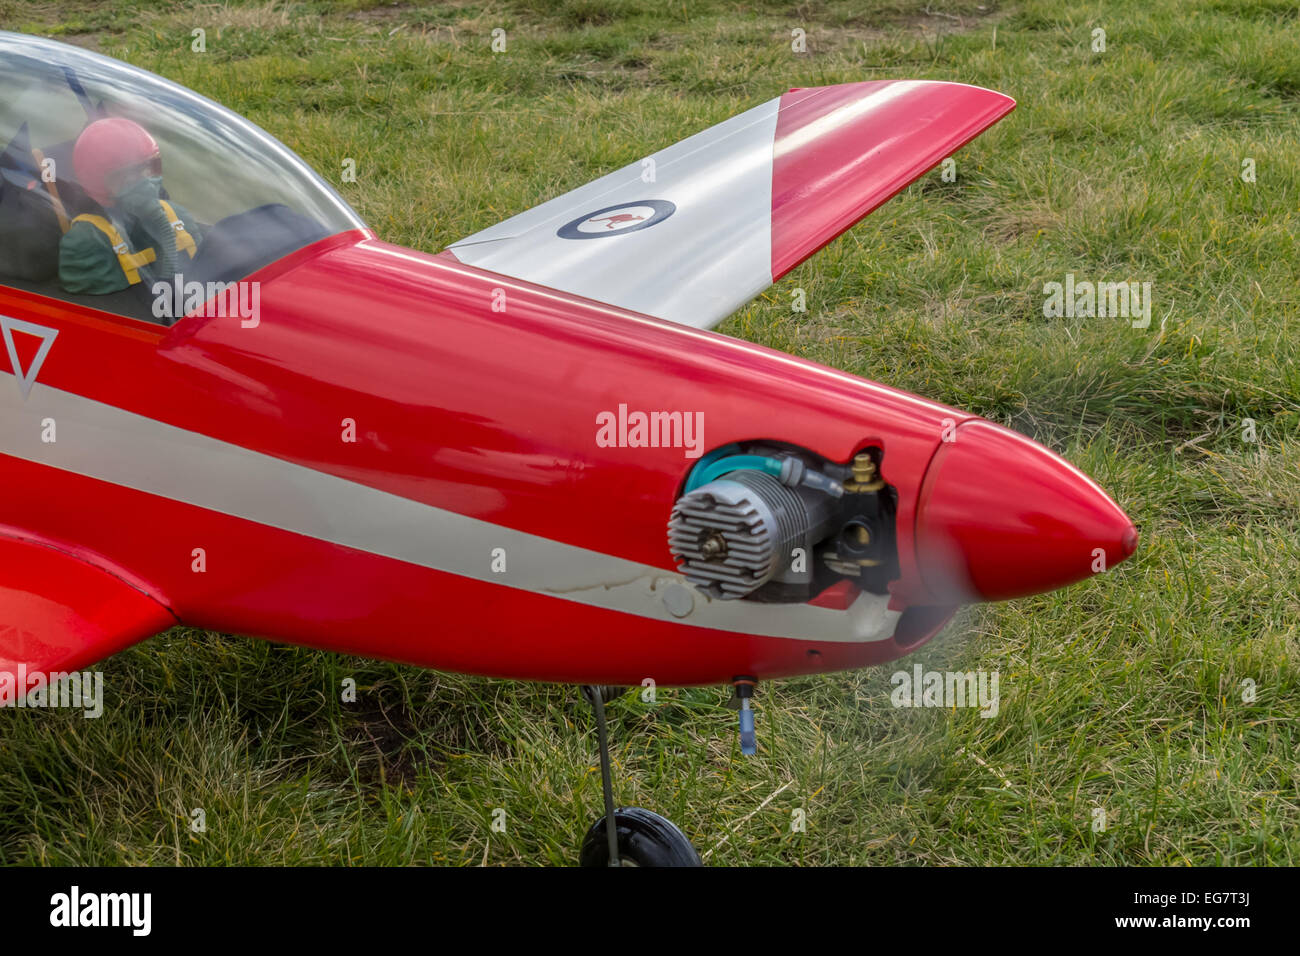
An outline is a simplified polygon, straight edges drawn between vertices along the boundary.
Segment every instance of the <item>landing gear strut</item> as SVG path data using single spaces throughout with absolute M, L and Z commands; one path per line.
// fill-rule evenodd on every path
M 635 807 L 615 808 L 611 773 L 605 703 L 621 695 L 627 688 L 605 685 L 589 685 L 582 687 L 583 696 L 593 708 L 596 720 L 605 814 L 585 833 L 580 852 L 580 865 L 585 866 L 703 866 L 700 858 L 680 829 L 663 817 L 650 811 Z

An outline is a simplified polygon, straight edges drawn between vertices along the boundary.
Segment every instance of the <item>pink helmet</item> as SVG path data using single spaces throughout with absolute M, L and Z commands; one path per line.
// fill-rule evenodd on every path
M 110 205 L 113 199 L 110 178 L 113 173 L 135 165 L 152 162 L 155 176 L 161 173 L 160 151 L 157 142 L 142 126 L 126 118 L 108 118 L 95 121 L 86 127 L 77 139 L 73 154 L 73 163 L 80 184 L 88 195 L 102 205 Z

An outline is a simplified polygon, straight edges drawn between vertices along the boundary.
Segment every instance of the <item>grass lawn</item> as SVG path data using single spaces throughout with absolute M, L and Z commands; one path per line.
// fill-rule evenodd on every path
M 723 689 L 661 690 L 655 704 L 630 694 L 610 706 L 620 798 L 673 818 L 712 864 L 1300 864 L 1300 294 L 1300 28 L 1297 3 L 1280 0 L 889 0 L 877 2 L 491 0 L 444 3 L 175 3 L 0 0 L 0 27 L 57 35 L 160 73 L 251 117 L 321 170 L 385 240 L 432 251 L 792 88 L 877 78 L 931 78 L 985 85 L 1016 97 L 1019 109 L 956 156 L 957 181 L 931 173 L 723 324 L 720 330 L 964 408 L 1029 433 L 1090 473 L 1135 519 L 1143 535 L 1137 556 L 1108 574 L 1056 594 L 965 610 L 945 633 L 894 667 L 766 684 L 757 695 L 760 754 L 742 759 Z M 591 715 L 574 689 L 450 675 L 177 628 L 106 662 L 107 711 L 98 721 L 67 711 L 0 711 L 0 864 L 569 864 L 602 802 Z M 891 708 L 891 671 L 925 669 L 998 671 L 1000 711 Z M 1076 279 L 1150 282 L 1154 301 L 1149 329 L 1118 318 L 1045 317 L 1043 286 Z M 344 677 L 358 683 L 358 703 L 339 702 Z M 492 29 L 506 30 L 507 53 L 490 52 Z M 806 289 L 808 312 L 790 311 L 793 288 Z M 191 53 L 192 29 L 205 29 L 207 53 Z M 357 161 L 357 183 L 340 182 L 345 157 Z M 806 30 L 807 53 L 791 52 L 792 29 Z M 192 809 L 204 809 L 206 832 L 191 832 Z

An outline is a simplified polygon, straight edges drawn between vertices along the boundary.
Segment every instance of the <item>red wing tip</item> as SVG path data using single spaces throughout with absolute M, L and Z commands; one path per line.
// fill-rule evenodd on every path
M 1014 108 L 1017 104 L 1014 98 L 1000 91 L 972 84 L 943 80 L 911 80 L 896 78 L 898 79 L 854 81 L 815 87 L 788 87 L 786 93 L 821 91 L 854 87 L 871 87 L 875 88 L 894 83 L 915 83 L 934 87 L 943 86 L 982 92 L 1002 100 L 1008 104 L 1008 109 Z

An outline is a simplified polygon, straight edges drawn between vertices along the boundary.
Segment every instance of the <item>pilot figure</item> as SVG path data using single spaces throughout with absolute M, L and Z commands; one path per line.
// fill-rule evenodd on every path
M 106 215 L 86 214 L 76 216 L 60 242 L 59 279 L 66 292 L 98 295 L 121 291 L 143 282 L 146 290 L 159 280 L 170 282 L 196 253 L 202 235 L 197 221 L 183 208 L 160 198 L 162 183 L 161 155 L 157 142 L 141 125 L 124 118 L 106 118 L 90 123 L 80 135 L 73 150 L 73 164 L 81 188 L 102 207 Z

